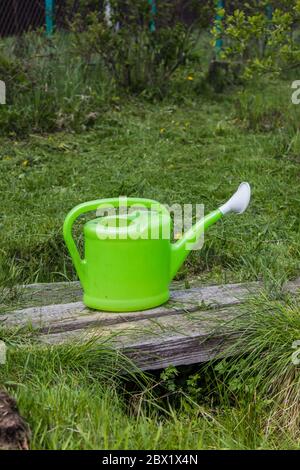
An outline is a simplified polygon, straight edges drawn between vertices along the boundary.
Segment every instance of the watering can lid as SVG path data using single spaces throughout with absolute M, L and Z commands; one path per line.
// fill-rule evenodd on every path
M 140 238 L 151 230 L 153 232 L 164 225 L 169 225 L 171 220 L 169 214 L 151 210 L 136 210 L 127 214 L 108 215 L 103 217 L 99 217 L 91 220 L 84 225 L 84 231 L 86 236 L 94 238 L 105 239 L 109 238 L 114 239 L 118 238 L 127 239 L 126 235 L 130 238 L 136 239 Z

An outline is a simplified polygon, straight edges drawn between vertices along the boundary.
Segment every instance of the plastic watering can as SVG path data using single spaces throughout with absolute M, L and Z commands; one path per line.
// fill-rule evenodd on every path
M 201 219 L 186 232 L 181 239 L 172 244 L 171 237 L 172 220 L 169 211 L 161 204 L 153 200 L 136 198 L 125 199 L 130 212 L 120 213 L 125 198 L 116 198 L 97 200 L 81 204 L 72 209 L 65 219 L 63 231 L 65 240 L 84 291 L 84 303 L 91 308 L 110 311 L 132 311 L 148 309 L 159 305 L 168 300 L 170 283 L 192 248 L 199 240 L 206 229 L 231 211 L 240 214 L 246 210 L 250 201 L 251 190 L 248 183 L 242 183 L 234 195 L 224 204 Z M 84 224 L 84 259 L 81 258 L 72 235 L 73 224 L 80 215 L 95 210 L 103 215 Z M 108 214 L 112 209 L 113 215 Z M 104 211 L 109 215 L 103 216 Z

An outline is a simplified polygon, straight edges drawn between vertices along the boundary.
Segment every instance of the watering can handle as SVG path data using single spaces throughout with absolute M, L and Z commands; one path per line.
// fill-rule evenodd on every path
M 81 258 L 72 235 L 72 228 L 77 218 L 81 215 L 88 212 L 96 210 L 114 207 L 115 208 L 123 206 L 129 207 L 134 205 L 141 206 L 149 209 L 154 207 L 157 211 L 169 214 L 168 210 L 164 206 L 157 202 L 149 199 L 120 197 L 116 198 L 101 199 L 87 202 L 78 205 L 71 210 L 66 217 L 63 227 L 63 233 L 65 241 L 73 261 L 80 280 L 82 280 L 84 276 L 84 268 L 86 261 Z

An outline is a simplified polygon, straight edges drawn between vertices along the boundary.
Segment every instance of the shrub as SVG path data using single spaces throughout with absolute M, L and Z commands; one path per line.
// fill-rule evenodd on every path
M 18 60 L 12 60 L 6 55 L 2 52 L 0 52 L 0 79 L 6 83 L 7 89 L 7 99 L 9 103 L 12 99 L 16 92 L 23 92 L 27 90 L 29 85 L 29 80 L 24 67 L 22 63 Z
M 76 51 L 89 60 L 96 55 L 101 58 L 108 72 L 117 85 L 133 93 L 145 93 L 149 95 L 164 96 L 169 80 L 178 68 L 192 58 L 194 48 L 197 42 L 197 35 L 194 28 L 180 21 L 171 22 L 176 10 L 176 2 L 167 1 L 160 5 L 157 14 L 153 17 L 147 0 L 127 0 L 121 3 L 117 1 L 111 2 L 113 9 L 109 21 L 103 13 L 92 13 L 88 15 L 88 19 L 78 16 L 73 24 L 76 40 Z
M 286 70 L 300 65 L 300 47 L 295 26 L 299 23 L 300 11 L 300 0 L 283 0 L 279 1 L 266 0 L 253 2 L 244 9 L 236 9 L 230 14 L 226 15 L 224 10 L 225 16 L 223 24 L 216 23 L 213 29 L 213 34 L 215 39 L 222 36 L 224 40 L 224 48 L 221 55 L 221 59 L 228 62 L 237 69 L 244 79 L 250 79 L 255 76 L 265 74 L 270 74 L 274 77 Z M 267 7 L 272 7 L 273 11 L 271 16 L 267 14 Z

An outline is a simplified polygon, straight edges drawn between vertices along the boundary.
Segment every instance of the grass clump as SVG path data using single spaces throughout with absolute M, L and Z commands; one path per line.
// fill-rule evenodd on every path
M 27 136 L 27 134 L 59 131 L 65 129 L 81 131 L 92 127 L 97 119 L 101 117 L 102 113 L 115 99 L 115 87 L 109 80 L 100 62 L 91 64 L 73 53 L 71 37 L 62 33 L 46 39 L 43 33 L 29 33 L 22 37 L 21 45 L 18 39 L 6 39 L 3 43 L 2 51 L 3 61 L 7 64 L 9 55 L 11 65 L 9 70 L 5 64 L 6 71 L 4 75 L 7 91 L 7 106 L 2 106 L 0 117 L 0 131 L 2 135 L 17 136 Z M 1 71 L 1 57 L 0 59 L 0 73 Z
M 199 403 L 177 387 L 175 391 L 171 384 L 172 378 L 169 373 L 157 381 L 140 373 L 126 360 L 109 349 L 109 343 L 97 344 L 97 349 L 92 341 L 86 345 L 75 344 L 67 346 L 40 348 L 25 337 L 20 349 L 20 336 L 8 338 L 6 334 L 6 340 L 9 345 L 8 361 L 0 370 L 0 380 L 2 385 L 17 398 L 20 409 L 29 422 L 33 433 L 31 445 L 32 449 L 175 449 L 214 449 L 295 448 L 296 443 L 289 440 L 288 434 L 279 441 L 277 435 L 270 433 L 266 436 L 261 425 L 262 415 L 258 415 L 259 404 L 249 407 L 237 403 L 233 406 L 211 408 L 206 404 Z M 161 386 L 161 392 L 156 389 Z M 189 385 L 191 393 L 191 380 Z
M 299 374 L 300 328 L 299 301 L 293 298 L 282 301 L 272 301 L 261 298 L 253 301 L 251 305 L 247 307 L 247 313 L 236 322 L 235 328 L 239 329 L 244 332 L 232 351 L 236 358 L 222 361 L 215 367 L 221 381 L 221 397 L 227 396 L 231 402 L 242 400 L 246 403 L 261 403 L 265 411 L 265 416 L 262 424 L 266 435 L 289 435 L 295 439 L 299 439 L 300 434 L 299 409 L 299 401 L 300 387 Z

